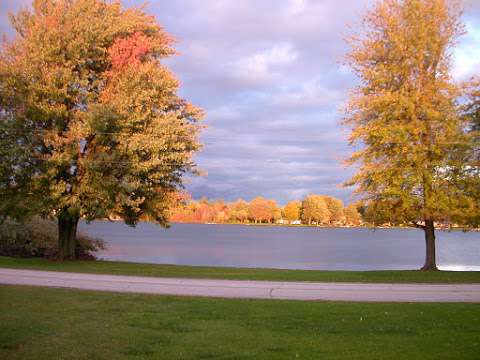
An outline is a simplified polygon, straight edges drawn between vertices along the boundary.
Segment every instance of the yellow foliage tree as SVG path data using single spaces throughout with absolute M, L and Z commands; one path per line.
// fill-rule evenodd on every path
M 352 128 L 350 142 L 361 148 L 351 156 L 350 163 L 357 165 L 359 169 L 348 185 L 357 185 L 357 193 L 361 195 L 375 223 L 404 223 L 423 229 L 425 234 L 426 254 L 423 270 L 436 270 L 435 245 L 435 224 L 439 222 L 458 222 L 467 225 L 471 215 L 478 211 L 478 204 L 463 185 L 470 171 L 465 161 L 466 150 L 469 142 L 456 100 L 459 95 L 459 88 L 452 80 L 450 72 L 452 51 L 458 39 L 465 31 L 461 19 L 461 10 L 458 1 L 440 0 L 384 0 L 378 2 L 364 18 L 362 32 L 351 40 L 352 49 L 347 57 L 348 62 L 360 80 L 360 84 L 351 96 L 346 113 L 345 124 Z

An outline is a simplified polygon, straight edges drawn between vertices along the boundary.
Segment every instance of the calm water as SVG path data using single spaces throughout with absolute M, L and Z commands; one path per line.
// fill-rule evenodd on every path
M 251 267 L 297 269 L 351 270 L 408 269 L 418 269 L 423 264 L 424 256 L 423 232 L 418 230 L 380 229 L 374 231 L 367 229 L 341 229 L 239 226 L 233 225 L 207 225 L 175 224 L 167 230 L 153 224 L 141 223 L 135 228 L 131 228 L 119 222 L 112 223 L 99 221 L 89 225 L 82 223 L 79 228 L 90 235 L 102 238 L 107 241 L 108 248 L 97 255 L 104 259 L 148 263 L 240 267 Z M 457 270 L 480 270 L 480 233 L 437 232 L 437 262 L 442 269 Z

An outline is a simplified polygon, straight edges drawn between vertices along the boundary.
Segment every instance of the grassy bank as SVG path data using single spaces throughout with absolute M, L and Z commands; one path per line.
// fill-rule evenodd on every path
M 478 305 L 468 304 L 379 304 L 242 300 L 167 297 L 11 286 L 0 286 L 0 358 L 7 359 L 252 359 L 477 359 L 480 351 L 480 315 Z
M 93 261 L 75 261 L 59 262 L 33 258 L 25 259 L 20 259 L 5 257 L 0 257 L 0 267 L 23 269 L 32 269 L 54 271 L 143 276 L 193 278 L 248 280 L 297 281 L 340 282 L 404 283 L 480 283 L 480 272 L 437 272 L 429 273 L 417 271 L 377 271 L 363 272 L 341 271 L 313 271 L 227 268 L 200 267 L 142 264 L 119 262 Z

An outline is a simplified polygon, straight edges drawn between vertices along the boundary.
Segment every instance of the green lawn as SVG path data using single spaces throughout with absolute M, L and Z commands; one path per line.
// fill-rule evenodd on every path
M 0 257 L 0 267 L 73 272 L 126 275 L 166 277 L 197 278 L 248 280 L 310 281 L 336 282 L 409 283 L 480 283 L 480 272 L 437 272 L 429 273 L 417 271 L 372 271 L 368 272 L 336 271 L 311 271 L 289 270 L 250 269 L 228 268 L 197 267 L 164 265 L 141 264 L 121 262 L 91 261 L 75 261 L 59 262 L 40 259 L 21 259 L 5 257 Z
M 213 299 L 169 297 L 13 286 L 0 286 L 0 359 L 89 359 L 294 359 L 477 359 L 480 352 L 480 306 L 473 304 L 382 304 Z

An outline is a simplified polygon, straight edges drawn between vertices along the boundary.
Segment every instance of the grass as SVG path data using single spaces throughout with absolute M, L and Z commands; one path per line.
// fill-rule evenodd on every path
M 477 359 L 480 352 L 480 307 L 474 304 L 381 304 L 210 299 L 169 297 L 13 286 L 0 286 L 0 359 L 137 359 L 385 359 Z
M 244 280 L 298 281 L 341 282 L 399 283 L 480 283 L 480 272 L 449 272 L 445 271 L 437 272 L 405 271 L 371 271 L 367 272 L 341 271 L 314 271 L 226 268 L 178 266 L 170 265 L 139 264 L 135 263 L 98 261 L 72 261 L 60 262 L 34 258 L 24 259 L 0 257 L 0 267 L 10 268 L 89 273 L 161 277 L 198 278 Z

